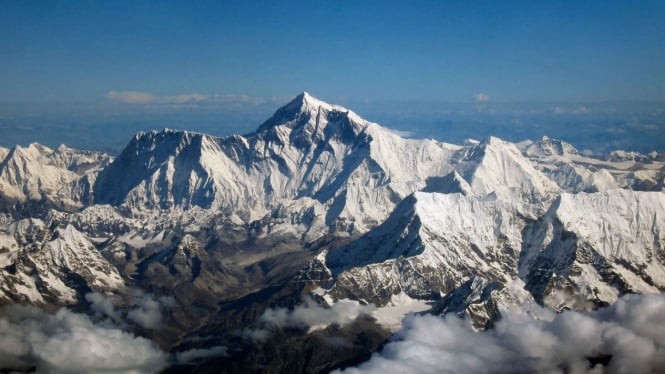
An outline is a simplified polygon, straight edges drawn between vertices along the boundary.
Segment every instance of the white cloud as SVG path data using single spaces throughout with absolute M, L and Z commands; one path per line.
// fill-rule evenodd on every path
M 126 327 L 127 323 L 130 322 L 147 329 L 153 329 L 160 326 L 163 318 L 163 314 L 175 304 L 175 298 L 166 296 L 156 297 L 151 294 L 145 293 L 139 290 L 131 292 L 130 309 L 123 311 L 119 310 L 113 302 L 105 296 L 99 293 L 89 293 L 84 296 L 89 303 L 91 308 L 98 320 L 106 318 L 110 320 L 105 322 L 120 327 Z
M 177 362 L 182 363 L 186 363 L 198 360 L 202 358 L 228 356 L 228 348 L 224 346 L 214 346 L 214 347 L 203 349 L 193 349 L 181 352 L 176 353 L 176 358 Z
M 373 305 L 363 305 L 356 301 L 348 300 L 340 300 L 328 308 L 323 307 L 310 298 L 306 298 L 301 305 L 297 305 L 293 309 L 283 308 L 273 308 L 265 310 L 259 318 L 258 321 L 260 325 L 258 328 L 246 328 L 237 332 L 237 335 L 245 339 L 257 342 L 262 342 L 269 338 L 274 328 L 300 328 L 307 329 L 309 332 L 326 328 L 331 325 L 335 324 L 340 326 L 344 326 L 350 324 L 358 317 L 362 315 L 368 315 L 377 308 Z
M 108 92 L 105 96 L 108 100 L 129 104 L 183 104 L 201 102 L 209 99 L 209 96 L 196 93 L 184 94 L 170 96 L 159 96 L 148 92 L 134 91 L 112 91 L 114 90 Z
M 90 308 L 95 314 L 98 319 L 109 318 L 111 322 L 115 324 L 122 323 L 123 319 L 121 314 L 116 308 L 114 303 L 109 299 L 100 293 L 96 292 L 85 294 L 85 298 L 90 304 Z
M 104 96 L 109 100 L 132 104 L 144 104 L 153 103 L 156 98 L 153 94 L 145 92 L 133 91 L 110 91 Z
M 574 107 L 566 107 L 556 106 L 553 111 L 556 114 L 588 114 L 593 112 L 594 111 L 590 108 L 586 106 L 582 105 Z
M 487 94 L 483 93 L 475 93 L 473 96 L 475 101 L 478 102 L 485 102 L 490 100 L 490 98 Z
M 496 373 L 523 372 L 581 373 L 588 372 L 602 372 L 604 368 L 609 372 L 663 372 L 665 368 L 665 295 L 629 295 L 621 298 L 612 306 L 603 310 L 588 313 L 566 312 L 557 315 L 542 313 L 550 319 L 537 320 L 528 315 L 504 312 L 503 317 L 493 329 L 480 332 L 473 329 L 468 322 L 453 316 L 443 318 L 432 316 L 410 316 L 405 319 L 403 328 L 389 344 L 369 361 L 356 368 L 346 369 L 345 373 L 417 372 L 422 373 L 492 372 Z M 607 368 L 592 367 L 588 358 L 604 357 L 609 359 Z
M 53 315 L 34 307 L 10 306 L 4 310 L 5 317 L 0 318 L 0 369 L 22 369 L 36 367 L 37 372 L 58 373 L 87 373 L 94 372 L 117 373 L 145 373 L 159 371 L 167 366 L 170 357 L 150 341 L 115 328 L 102 327 L 93 323 L 88 316 L 75 313 L 63 308 Z
M 342 326 L 346 325 L 352 322 L 359 316 L 363 314 L 368 314 L 376 308 L 372 305 L 362 305 L 356 301 L 348 300 L 341 300 L 334 304 L 329 308 L 324 308 L 311 299 L 307 298 L 302 305 L 298 305 L 292 310 L 285 308 L 267 309 L 261 316 L 259 320 L 265 324 L 280 327 L 295 327 L 308 328 L 311 330 L 323 329 L 330 325 L 335 324 Z
M 134 294 L 134 303 L 136 307 L 127 313 L 127 318 L 141 326 L 148 329 L 153 329 L 161 325 L 163 312 L 172 307 L 175 303 L 175 299 L 171 297 L 166 297 L 164 296 L 156 298 L 150 294 L 143 293 L 139 291 Z

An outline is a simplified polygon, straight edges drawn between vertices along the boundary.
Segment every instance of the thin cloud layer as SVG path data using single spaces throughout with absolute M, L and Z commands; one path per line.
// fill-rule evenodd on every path
M 34 369 L 38 372 L 57 373 L 90 373 L 94 372 L 117 373 L 149 373 L 159 371 L 168 365 L 169 356 L 158 348 L 153 342 L 118 329 L 96 325 L 88 316 L 75 313 L 63 308 L 53 315 L 34 307 L 10 306 L 5 311 L 5 316 L 0 319 L 0 368 L 6 371 Z
M 169 96 L 159 96 L 148 92 L 136 91 L 115 91 L 111 90 L 105 95 L 106 99 L 128 104 L 181 104 L 201 102 L 208 99 L 209 96 L 196 93 L 184 94 Z
M 405 319 L 403 328 L 382 352 L 374 355 L 371 360 L 357 368 L 347 369 L 344 373 L 381 373 L 385 372 L 426 373 L 490 372 L 499 373 L 525 372 L 578 373 L 605 372 L 665 372 L 665 295 L 629 295 L 620 299 L 612 306 L 603 310 L 588 313 L 566 312 L 556 315 L 544 311 L 543 316 L 550 315 L 550 319 L 538 320 L 525 314 L 517 314 L 506 311 L 494 329 L 480 332 L 473 329 L 468 322 L 453 316 L 442 318 L 434 316 L 410 316 Z M 605 359 L 607 367 L 600 364 Z
M 176 361 L 179 363 L 188 363 L 196 361 L 204 358 L 213 357 L 220 357 L 228 355 L 228 348 L 224 346 L 214 346 L 210 348 L 198 349 L 192 349 L 185 351 L 176 353 Z
M 243 107 L 260 105 L 268 103 L 275 104 L 286 101 L 290 98 L 277 97 L 267 98 L 253 97 L 245 95 L 225 94 L 220 94 L 208 95 L 197 93 L 191 93 L 168 96 L 161 96 L 149 92 L 139 91 L 117 91 L 111 90 L 104 95 L 106 99 L 113 102 L 131 105 L 141 105 L 149 107 L 186 107 L 202 105 L 215 105 L 227 107 L 234 107 L 238 106 Z
M 323 329 L 334 324 L 341 326 L 347 325 L 351 323 L 358 317 L 365 314 L 369 314 L 375 309 L 374 305 L 362 305 L 356 301 L 348 300 L 341 300 L 334 304 L 329 308 L 324 308 L 310 298 L 305 298 L 302 304 L 296 306 L 292 309 L 284 308 L 271 308 L 264 311 L 258 320 L 259 324 L 259 328 L 246 328 L 237 332 L 238 336 L 251 341 L 258 342 L 262 342 L 270 337 L 275 328 L 299 328 L 306 329 L 310 332 Z
M 346 300 L 341 300 L 334 304 L 329 308 L 325 308 L 319 305 L 310 298 L 304 300 L 304 304 L 296 306 L 292 311 L 286 308 L 267 309 L 261 316 L 259 320 L 266 325 L 280 327 L 291 327 L 308 328 L 310 331 L 319 329 L 323 329 L 333 324 L 343 326 L 352 322 L 359 316 L 363 314 L 368 314 L 374 309 L 374 305 L 362 305 L 356 301 Z

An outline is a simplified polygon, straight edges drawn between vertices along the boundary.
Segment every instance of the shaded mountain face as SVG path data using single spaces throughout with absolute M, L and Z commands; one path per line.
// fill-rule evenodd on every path
M 539 304 L 557 310 L 584 310 L 613 303 L 624 293 L 660 293 L 665 287 L 665 158 L 658 154 L 643 155 L 620 151 L 600 159 L 585 156 L 563 141 L 547 138 L 515 144 L 495 138 L 455 145 L 427 139 L 406 139 L 339 106 L 331 105 L 303 93 L 281 108 L 252 134 L 221 137 L 170 129 L 137 134 L 117 157 L 60 147 L 55 151 L 37 144 L 0 151 L 0 304 L 32 304 L 51 310 L 65 305 L 93 316 L 106 316 L 116 323 L 123 315 L 132 320 L 121 326 L 158 343 L 163 349 L 186 353 L 172 369 L 185 371 L 267 366 L 298 371 L 324 371 L 366 360 L 398 324 L 404 313 L 429 310 L 436 315 L 455 314 L 469 319 L 477 329 L 492 326 L 503 310 L 520 311 Z M 162 325 L 139 323 L 154 311 L 160 312 Z M 275 351 L 294 361 L 274 360 Z M 313 319 L 312 315 L 327 316 L 329 322 Z M 312 333 L 311 325 L 328 326 Z

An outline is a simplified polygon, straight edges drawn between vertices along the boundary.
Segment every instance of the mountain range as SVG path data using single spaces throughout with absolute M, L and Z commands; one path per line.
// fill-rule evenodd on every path
M 586 311 L 613 305 L 622 295 L 660 293 L 665 290 L 665 154 L 616 151 L 599 158 L 585 155 L 566 142 L 548 138 L 511 144 L 495 137 L 455 145 L 431 139 L 407 139 L 340 106 L 330 105 L 304 92 L 279 109 L 253 133 L 223 137 L 167 129 L 136 134 L 117 157 L 60 146 L 56 150 L 37 144 L 0 151 L 0 305 L 32 305 L 52 312 L 62 307 L 122 325 L 122 329 L 151 340 L 176 357 L 160 368 L 169 372 L 202 372 L 239 370 L 320 372 L 354 365 L 366 359 L 400 327 L 401 317 L 411 312 L 459 315 L 478 329 L 492 328 L 506 311 L 524 311 L 536 304 L 554 311 Z M 137 323 L 136 311 L 161 311 L 161 325 Z M 349 320 L 293 323 L 308 314 L 349 316 Z M 153 297 L 153 309 L 140 309 Z M 311 328 L 319 323 L 328 327 L 318 330 Z M 10 369 L 22 368 L 11 361 Z

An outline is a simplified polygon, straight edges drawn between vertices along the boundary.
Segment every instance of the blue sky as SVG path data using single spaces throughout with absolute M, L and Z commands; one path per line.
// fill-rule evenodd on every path
M 164 101 L 185 100 L 184 94 L 215 95 L 245 95 L 251 97 L 289 97 L 306 90 L 329 101 L 352 100 L 400 100 L 471 101 L 475 98 L 501 101 L 660 100 L 665 100 L 665 1 L 309 1 L 305 2 L 199 1 L 193 2 L 53 1 L 0 1 L 0 102 L 76 102 L 133 99 L 117 95 L 129 91 L 148 93 Z

